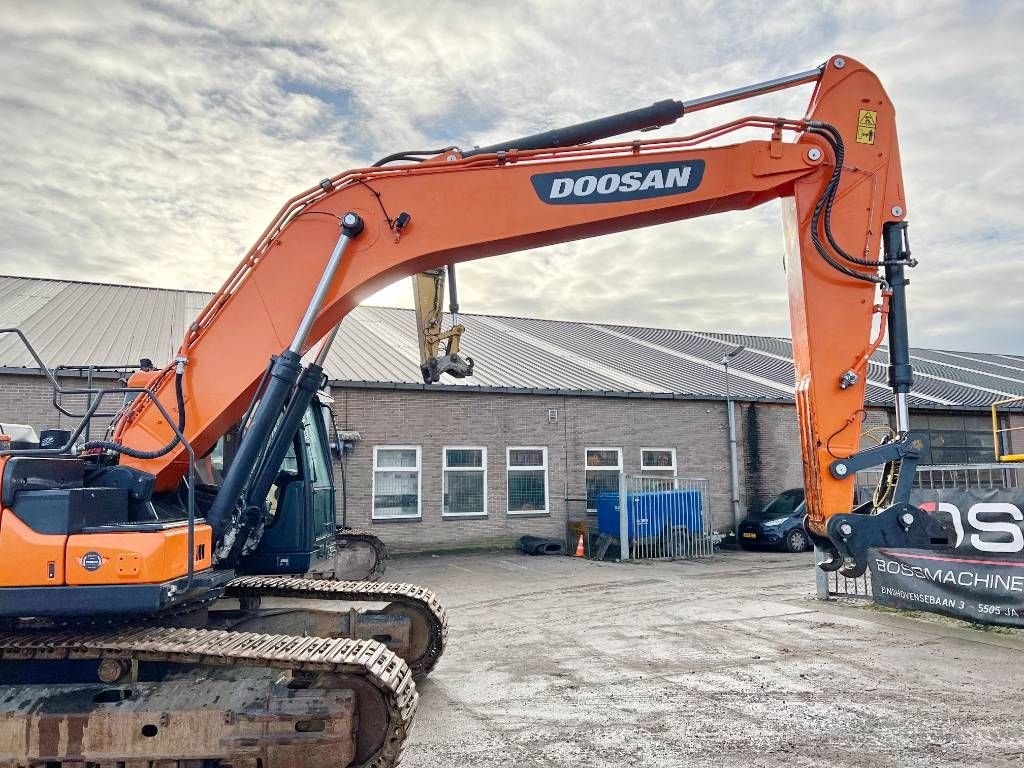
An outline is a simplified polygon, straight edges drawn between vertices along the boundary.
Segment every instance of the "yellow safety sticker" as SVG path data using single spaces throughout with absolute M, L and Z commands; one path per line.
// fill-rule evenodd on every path
M 857 143 L 868 144 L 874 144 L 876 131 L 877 117 L 877 111 L 861 109 L 858 118 L 858 124 L 856 138 Z

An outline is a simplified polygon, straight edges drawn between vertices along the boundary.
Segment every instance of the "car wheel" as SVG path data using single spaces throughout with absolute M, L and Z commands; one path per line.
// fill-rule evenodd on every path
M 785 546 L 787 551 L 791 553 L 799 553 L 807 550 L 809 543 L 808 536 L 803 530 L 796 528 L 788 533 L 785 539 Z

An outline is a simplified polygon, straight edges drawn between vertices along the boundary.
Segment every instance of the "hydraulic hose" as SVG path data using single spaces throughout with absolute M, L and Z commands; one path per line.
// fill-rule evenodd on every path
M 392 154 L 385 157 L 373 163 L 371 167 L 380 167 L 393 162 L 405 160 L 417 162 L 421 162 L 427 157 L 432 157 L 454 148 L 453 146 L 435 150 L 409 150 Z
M 178 411 L 178 417 L 177 432 L 168 444 L 158 449 L 151 451 L 141 451 L 114 441 L 100 440 L 86 442 L 83 446 L 83 450 L 98 449 L 108 450 L 134 458 L 143 460 L 159 458 L 172 450 L 180 441 L 179 433 L 183 433 L 185 426 L 185 413 L 183 391 L 183 371 L 178 371 L 175 375 L 175 392 Z
M 824 232 L 829 243 L 841 258 L 851 263 L 863 266 L 872 266 L 877 269 L 883 263 L 854 258 L 846 253 L 836 242 L 832 234 L 830 224 L 831 209 L 839 184 L 845 152 L 841 136 L 833 126 L 822 123 L 810 126 L 809 131 L 822 136 L 831 147 L 835 156 L 835 167 L 832 175 L 813 211 L 811 223 L 811 238 L 817 252 L 831 267 L 848 276 L 863 281 L 884 285 L 884 279 L 876 275 L 868 275 L 849 268 L 830 254 L 821 241 L 819 234 L 819 226 L 824 212 Z

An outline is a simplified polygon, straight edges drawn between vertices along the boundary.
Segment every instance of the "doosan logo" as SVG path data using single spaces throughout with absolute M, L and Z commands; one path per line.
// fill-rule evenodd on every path
M 582 204 L 616 202 L 652 198 L 680 194 L 692 191 L 701 183 L 704 171 L 704 160 L 622 166 L 614 168 L 588 169 L 568 172 L 537 174 L 530 178 L 539 199 L 548 204 Z

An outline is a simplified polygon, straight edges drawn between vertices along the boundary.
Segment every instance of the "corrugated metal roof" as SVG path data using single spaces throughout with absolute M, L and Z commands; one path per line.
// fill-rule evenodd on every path
M 793 401 L 794 380 L 791 341 L 784 338 L 469 314 L 459 316 L 466 328 L 462 349 L 476 359 L 476 373 L 471 379 L 443 381 L 446 387 L 599 393 L 619 395 L 721 398 L 726 394 L 720 358 L 738 345 L 746 346 L 730 363 L 730 388 L 739 399 Z M 49 366 L 122 364 L 148 357 L 158 364 L 173 356 L 185 330 L 209 298 L 208 293 L 131 286 L 0 276 L 0 327 L 21 327 Z M 325 367 L 335 383 L 371 386 L 421 386 L 412 310 L 361 306 L 346 317 Z M 1024 356 L 914 348 L 912 355 L 917 380 L 911 403 L 917 408 L 956 407 L 980 408 L 1009 396 L 1024 396 Z M 884 347 L 871 359 L 867 399 L 873 405 L 891 404 L 892 397 L 886 382 L 886 355 Z M 14 337 L 0 338 L 0 368 L 33 368 L 32 360 Z

